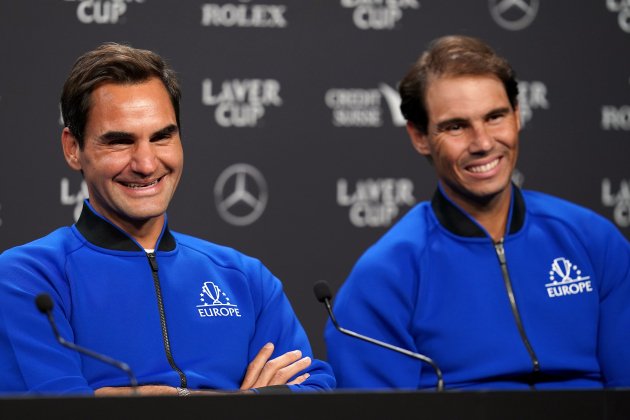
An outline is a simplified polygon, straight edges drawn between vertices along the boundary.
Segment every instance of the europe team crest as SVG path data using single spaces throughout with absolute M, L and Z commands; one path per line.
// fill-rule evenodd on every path
M 232 303 L 230 299 L 226 293 L 222 291 L 218 285 L 211 281 L 208 281 L 203 283 L 201 290 L 200 297 L 201 304 L 196 306 L 200 317 L 241 317 L 238 306 Z

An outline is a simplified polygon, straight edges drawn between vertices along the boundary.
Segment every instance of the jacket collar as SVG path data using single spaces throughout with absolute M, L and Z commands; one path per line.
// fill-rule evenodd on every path
M 137 251 L 143 248 L 137 242 L 126 233 L 101 216 L 97 214 L 85 199 L 80 217 L 75 226 L 82 235 L 90 242 L 100 247 L 112 250 L 125 251 Z M 166 223 L 158 242 L 157 250 L 162 251 L 171 251 L 175 249 L 176 243 Z
M 488 237 L 487 232 L 466 213 L 447 198 L 443 191 L 438 187 L 433 196 L 431 203 L 432 208 L 437 218 L 441 225 L 451 232 L 457 235 L 467 237 Z M 525 203 L 520 189 L 512 184 L 512 200 L 508 217 L 508 234 L 513 234 L 517 232 L 522 228 L 525 218 Z

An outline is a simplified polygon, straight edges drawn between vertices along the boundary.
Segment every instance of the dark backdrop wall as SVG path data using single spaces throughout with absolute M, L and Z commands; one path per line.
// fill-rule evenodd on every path
M 397 83 L 431 38 L 458 32 L 484 38 L 511 61 L 520 80 L 522 117 L 521 155 L 515 180 L 524 187 L 551 193 L 591 208 L 613 221 L 630 238 L 630 0 L 477 0 L 40 0 L 22 1 L 0 0 L 0 250 L 38 238 L 59 226 L 72 224 L 86 192 L 80 176 L 65 165 L 60 146 L 61 128 L 58 101 L 62 83 L 76 57 L 104 41 L 124 42 L 161 53 L 179 73 L 183 85 L 182 119 L 186 166 L 180 187 L 169 211 L 171 228 L 234 247 L 261 259 L 283 282 L 319 358 L 326 355 L 322 334 L 326 313 L 313 296 L 312 285 L 319 280 L 327 280 L 336 291 L 359 256 L 415 203 L 430 198 L 436 182 L 429 164 L 411 148 L 398 108 Z

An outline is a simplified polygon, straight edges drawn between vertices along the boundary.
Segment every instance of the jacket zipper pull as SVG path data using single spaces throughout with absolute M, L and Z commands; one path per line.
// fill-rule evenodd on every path
M 501 265 L 506 265 L 505 250 L 503 244 L 503 238 L 502 238 L 497 242 L 495 244 L 495 248 Z
M 153 253 L 147 253 L 147 256 L 153 272 L 157 272 L 158 270 L 158 265 L 155 254 Z

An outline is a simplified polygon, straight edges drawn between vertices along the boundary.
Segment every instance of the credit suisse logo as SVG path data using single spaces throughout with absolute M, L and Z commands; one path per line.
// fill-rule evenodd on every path
M 327 90 L 324 97 L 325 104 L 332 111 L 332 124 L 336 127 L 381 127 L 387 119 L 395 126 L 405 126 L 405 120 L 400 110 L 401 99 L 397 90 L 385 83 L 380 83 L 374 88 L 332 88 Z

